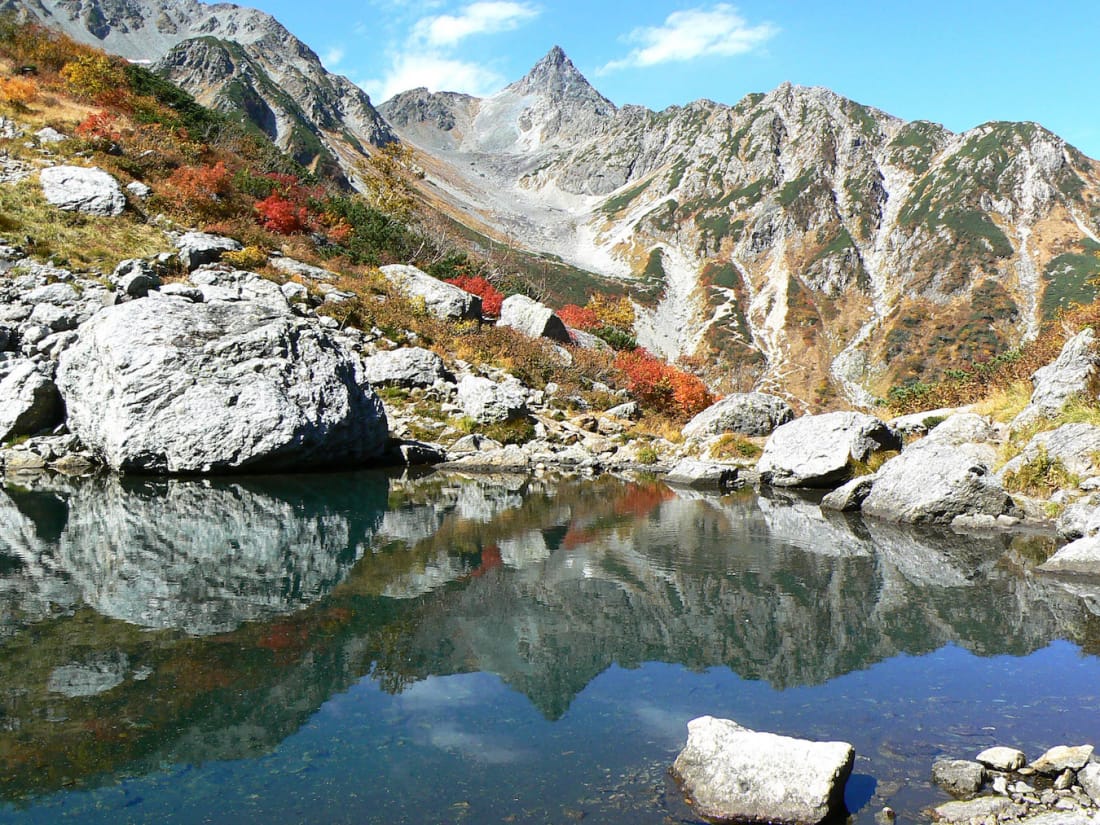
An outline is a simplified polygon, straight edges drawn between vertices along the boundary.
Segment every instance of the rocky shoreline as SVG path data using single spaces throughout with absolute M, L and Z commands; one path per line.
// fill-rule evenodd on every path
M 1008 462 L 1000 462 L 1006 443 L 1093 389 L 1098 361 L 1093 333 L 1087 329 L 1068 342 L 1056 362 L 1037 372 L 1031 404 L 1007 425 L 964 410 L 938 410 L 885 422 L 865 413 L 841 411 L 797 417 L 784 400 L 758 392 L 723 398 L 683 427 L 680 439 L 631 437 L 630 428 L 641 411 L 625 392 L 602 387 L 611 404 L 595 410 L 576 397 L 563 398 L 555 383 L 534 390 L 500 368 L 444 359 L 409 336 L 399 344 L 378 330 L 360 331 L 316 310 L 352 297 L 332 286 L 336 274 L 287 258 L 272 258 L 275 268 L 294 277 L 282 283 L 217 261 L 240 246 L 232 239 L 192 232 L 175 235 L 176 251 L 122 262 L 109 277 L 90 277 L 36 262 L 14 247 L 0 247 L 0 348 L 0 459 L 7 474 L 48 469 L 82 474 L 100 466 L 123 472 L 186 474 L 320 469 L 345 466 L 429 464 L 472 471 L 648 472 L 685 486 L 722 489 L 748 484 L 826 490 L 823 507 L 902 522 L 972 529 L 1048 528 L 1055 525 L 1065 539 L 1092 539 L 1100 525 L 1092 493 L 1100 487 L 1100 426 L 1074 422 L 1034 433 Z M 383 267 L 386 278 L 437 317 L 456 321 L 480 317 L 479 299 L 408 266 Z M 506 303 L 499 324 L 559 342 L 565 328 L 551 310 L 527 298 Z M 1038 461 L 1065 467 L 1069 483 L 1043 497 L 1007 492 L 1009 482 Z M 519 422 L 527 430 L 517 444 L 494 440 L 485 431 Z M 572 358 L 570 348 L 555 343 L 563 362 Z

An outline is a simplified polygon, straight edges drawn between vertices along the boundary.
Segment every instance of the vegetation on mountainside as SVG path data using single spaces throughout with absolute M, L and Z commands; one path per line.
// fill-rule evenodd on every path
M 1030 377 L 1035 370 L 1051 362 L 1058 354 L 1067 337 L 1086 327 L 1100 328 L 1100 301 L 1077 305 L 1059 313 L 1054 321 L 1045 325 L 1039 336 L 1033 341 L 965 369 L 946 370 L 938 380 L 912 382 L 891 388 L 885 400 L 886 404 L 896 415 L 943 407 L 952 407 L 984 401 L 996 405 L 1004 417 L 1011 417 L 1012 408 L 1022 409 L 1030 392 Z
M 650 414 L 640 427 L 661 432 L 710 403 L 711 396 L 698 378 L 634 348 L 633 308 L 627 299 L 605 297 L 584 284 L 598 324 L 594 331 L 623 353 L 574 350 L 567 357 L 551 342 L 530 339 L 512 329 L 440 321 L 393 289 L 376 267 L 391 263 L 411 263 L 482 297 L 487 315 L 498 314 L 506 288 L 520 286 L 520 278 L 459 246 L 448 229 L 422 210 L 410 181 L 419 174 L 409 153 L 398 145 L 375 153 L 362 171 L 368 183 L 363 194 L 347 192 L 341 182 L 313 174 L 279 151 L 264 135 L 232 118 L 203 108 L 189 95 L 148 70 L 74 42 L 49 29 L 0 16 L 0 109 L 35 129 L 48 125 L 71 138 L 42 150 L 24 141 L 10 141 L 6 147 L 13 158 L 37 167 L 43 154 L 104 168 L 125 184 L 135 180 L 150 186 L 154 194 L 143 202 L 134 198 L 124 216 L 108 222 L 57 210 L 46 203 L 34 179 L 0 187 L 0 239 L 25 246 L 31 238 L 30 253 L 76 269 L 109 271 L 123 258 L 152 255 L 169 247 L 163 228 L 194 227 L 238 238 L 246 247 L 226 260 L 236 266 L 261 269 L 275 250 L 336 272 L 337 286 L 354 297 L 341 303 L 319 303 L 322 312 L 363 329 L 378 328 L 396 341 L 412 340 L 437 350 L 448 362 L 456 359 L 503 368 L 535 388 L 557 383 L 564 408 L 609 402 L 607 386 L 627 387 Z M 508 440 L 531 438 L 529 427 L 500 435 Z M 268 269 L 266 276 L 285 281 L 286 274 Z

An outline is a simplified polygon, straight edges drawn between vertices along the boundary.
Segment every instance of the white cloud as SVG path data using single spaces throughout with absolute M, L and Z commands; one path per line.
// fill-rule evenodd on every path
M 338 46 L 332 47 L 321 56 L 321 61 L 324 66 L 330 70 L 339 65 L 345 56 L 345 50 Z
M 709 8 L 700 8 L 677 11 L 669 14 L 661 26 L 637 28 L 628 35 L 627 41 L 638 45 L 624 58 L 607 63 L 599 72 L 607 72 L 629 67 L 646 67 L 669 62 L 684 62 L 707 56 L 732 56 L 747 53 L 758 47 L 778 33 L 778 29 L 768 22 L 752 26 L 729 4 L 719 4 Z
M 365 81 L 361 84 L 376 101 L 383 101 L 400 92 L 423 86 L 432 91 L 458 91 L 477 96 L 486 96 L 503 86 L 503 79 L 499 74 L 482 65 L 433 53 L 417 54 L 406 53 L 395 58 L 384 78 Z
M 447 14 L 423 18 L 416 23 L 413 30 L 414 38 L 431 47 L 453 47 L 466 38 L 474 35 L 498 33 L 512 30 L 537 16 L 538 12 L 530 4 L 503 0 L 484 0 L 467 5 L 456 14 Z
M 538 16 L 539 11 L 532 3 L 513 0 L 479 0 L 446 13 L 420 16 L 409 24 L 405 37 L 394 39 L 398 46 L 389 50 L 390 65 L 382 78 L 364 81 L 360 84 L 377 100 L 385 100 L 397 93 L 422 86 L 432 91 L 456 91 L 478 96 L 487 96 L 505 84 L 502 76 L 482 62 L 466 59 L 458 54 L 459 48 L 466 39 L 475 35 L 494 34 L 511 31 Z M 428 10 L 423 4 L 415 4 L 422 12 Z

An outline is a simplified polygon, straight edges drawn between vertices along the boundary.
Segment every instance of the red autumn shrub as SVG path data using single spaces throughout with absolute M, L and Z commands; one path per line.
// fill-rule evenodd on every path
M 569 327 L 585 331 L 594 330 L 601 326 L 600 320 L 594 311 L 586 307 L 581 307 L 574 304 L 569 304 L 562 307 L 557 313 L 560 319 Z
M 296 204 L 273 192 L 270 196 L 256 203 L 255 208 L 262 226 L 266 229 L 280 234 L 287 235 L 303 232 L 307 228 L 308 213 L 307 208 Z
M 108 112 L 103 111 L 90 114 L 79 124 L 74 129 L 74 135 L 94 143 L 112 143 L 120 140 L 120 133 L 116 125 L 116 116 Z
M 615 366 L 625 377 L 628 391 L 643 405 L 676 418 L 690 418 L 713 403 L 713 396 L 699 378 L 661 361 L 644 349 L 638 348 L 631 351 L 621 351 L 616 355 Z
M 485 277 L 460 275 L 446 280 L 446 282 L 456 286 L 463 290 L 482 298 L 482 310 L 485 315 L 494 316 L 499 316 L 504 298 L 504 294 L 497 290 Z
M 225 203 L 233 188 L 231 176 L 222 160 L 211 166 L 184 166 L 175 170 L 169 178 L 169 183 L 177 192 L 181 201 L 189 208 L 206 217 L 216 217 L 224 211 Z

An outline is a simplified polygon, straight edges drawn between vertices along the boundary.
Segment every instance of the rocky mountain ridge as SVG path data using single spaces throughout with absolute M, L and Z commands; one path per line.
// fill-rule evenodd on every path
M 734 106 L 704 100 L 656 113 L 635 105 L 617 108 L 593 89 L 557 46 L 526 77 L 485 100 L 417 89 L 398 95 L 378 107 L 401 137 L 435 159 L 429 178 L 456 211 L 471 213 L 507 235 L 583 268 L 620 277 L 641 303 L 639 342 L 669 358 L 695 354 L 717 362 L 710 378 L 726 375 L 727 385 L 754 383 L 824 405 L 839 391 L 850 400 L 866 404 L 891 385 L 996 356 L 1026 340 L 1070 297 L 1092 296 L 1084 281 L 1098 270 L 1100 166 L 1036 123 L 989 123 L 957 135 L 932 122 L 906 122 L 823 89 L 782 85 L 768 94 L 751 94 Z
M 75 39 L 139 62 L 146 63 L 213 109 L 241 114 L 302 164 L 334 176 L 354 179 L 356 165 L 364 158 L 365 147 L 393 141 L 394 135 L 375 110 L 368 95 L 344 77 L 327 72 L 317 55 L 268 13 L 227 3 L 209 4 L 189 0 L 3 0 L 0 10 L 20 12 Z

